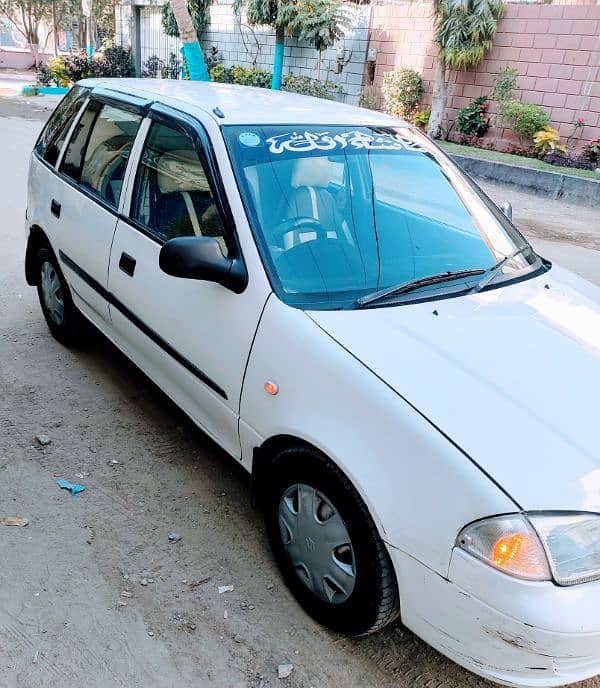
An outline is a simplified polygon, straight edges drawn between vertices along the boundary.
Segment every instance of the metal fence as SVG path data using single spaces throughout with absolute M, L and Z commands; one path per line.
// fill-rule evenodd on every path
M 179 78 L 181 62 L 180 48 L 182 43 L 179 38 L 167 36 L 164 32 L 162 25 L 162 8 L 155 6 L 140 7 L 140 56 L 142 75 L 151 78 Z

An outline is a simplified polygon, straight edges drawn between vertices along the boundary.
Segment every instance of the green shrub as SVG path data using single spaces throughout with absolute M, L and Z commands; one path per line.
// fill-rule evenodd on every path
M 532 141 L 535 134 L 549 124 L 550 118 L 547 112 L 540 107 L 536 105 L 528 103 L 523 103 L 515 100 L 511 100 L 504 104 L 502 111 L 502 118 L 508 121 L 514 132 L 523 140 Z
M 255 67 L 249 69 L 239 66 L 235 66 L 231 68 L 232 80 L 234 84 L 266 88 L 270 85 L 272 77 L 270 73 L 262 69 Z
M 600 138 L 592 140 L 584 147 L 583 152 L 583 158 L 590 163 L 590 165 L 600 165 Z
M 224 67 L 224 64 L 219 63 L 209 69 L 209 74 L 212 81 L 222 83 L 231 83 L 231 77 L 230 70 Z
M 134 76 L 135 72 L 131 58 L 131 52 L 119 46 L 107 46 L 99 54 L 94 57 L 95 66 L 93 67 L 94 75 L 109 77 L 129 77 Z
M 228 68 L 219 63 L 210 68 L 209 73 L 212 81 L 217 82 L 251 86 L 263 88 L 269 88 L 271 84 L 272 74 L 265 70 L 255 67 L 249 69 L 239 65 L 235 65 Z M 336 84 L 329 81 L 323 81 L 306 77 L 289 74 L 283 77 L 282 90 L 333 100 L 342 89 Z
M 158 78 L 161 74 L 164 67 L 164 61 L 156 55 L 150 55 L 145 61 L 142 66 L 142 76 L 146 78 Z
M 384 100 L 384 109 L 388 112 L 396 116 L 410 119 L 417 107 L 421 99 L 423 92 L 423 83 L 421 75 L 412 69 L 402 68 L 398 70 L 385 73 L 383 79 L 382 92 Z
M 474 99 L 470 105 L 459 110 L 456 119 L 456 126 L 458 131 L 462 134 L 468 136 L 481 137 L 487 132 L 489 125 L 489 118 L 486 113 L 487 107 L 487 96 Z
M 50 71 L 47 65 L 40 65 L 37 70 L 37 83 L 44 85 L 50 85 L 52 78 Z
M 119 47 L 107 47 L 104 51 L 97 53 L 90 61 L 85 52 L 56 57 L 50 60 L 44 70 L 38 74 L 38 78 L 46 83 L 54 82 L 58 86 L 65 87 L 82 79 L 92 77 L 125 77 L 132 76 L 134 72 L 129 51 Z
M 163 63 L 160 67 L 160 74 L 161 78 L 175 80 L 179 78 L 181 71 L 181 62 L 176 53 L 170 52 L 168 62 L 160 61 Z
M 59 56 L 49 60 L 46 69 L 46 75 L 50 81 L 54 82 L 55 85 L 61 87 L 68 87 L 71 81 L 71 74 L 64 57 Z
M 224 83 L 229 83 L 266 88 L 270 86 L 271 80 L 271 73 L 256 67 L 248 69 L 242 66 L 238 65 L 228 68 L 219 63 L 209 69 L 209 74 L 212 81 Z
M 341 92 L 341 87 L 336 83 L 329 81 L 323 81 L 303 76 L 298 76 L 289 74 L 283 77 L 282 90 L 325 99 L 331 100 L 335 99 L 335 96 Z
M 423 110 L 419 110 L 414 113 L 412 117 L 412 121 L 414 125 L 421 129 L 425 129 L 428 125 L 431 113 L 431 109 L 429 108 Z
M 97 61 L 100 59 L 97 55 L 90 61 L 84 50 L 80 52 L 68 55 L 64 59 L 66 67 L 69 73 L 70 79 L 73 83 L 82 79 L 97 76 L 103 76 L 101 68 Z

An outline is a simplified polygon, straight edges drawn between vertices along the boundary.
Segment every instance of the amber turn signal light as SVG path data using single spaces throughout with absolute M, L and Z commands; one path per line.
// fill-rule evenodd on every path
M 279 387 L 276 382 L 268 381 L 264 383 L 264 389 L 267 394 L 272 395 L 277 395 L 278 391 L 279 391 Z

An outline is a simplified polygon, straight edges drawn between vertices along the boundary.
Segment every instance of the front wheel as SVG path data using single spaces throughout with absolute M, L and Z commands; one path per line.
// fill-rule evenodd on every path
M 56 339 L 66 346 L 74 346 L 81 342 L 86 326 L 84 319 L 74 304 L 67 284 L 53 252 L 48 246 L 44 246 L 39 249 L 36 259 L 37 273 L 37 287 L 38 295 L 43 314 L 51 332 Z
M 317 621 L 339 632 L 349 635 L 363 635 L 379 630 L 399 616 L 399 604 L 396 578 L 388 552 L 362 499 L 345 475 L 318 452 L 308 448 L 287 449 L 279 455 L 270 474 L 265 502 L 267 531 L 276 558 L 288 586 L 301 604 Z

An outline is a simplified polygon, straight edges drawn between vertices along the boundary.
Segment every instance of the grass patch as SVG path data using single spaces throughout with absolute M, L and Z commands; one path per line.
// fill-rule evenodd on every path
M 582 177 L 596 180 L 600 180 L 600 175 L 593 170 L 588 170 L 551 165 L 535 158 L 528 158 L 521 156 L 473 147 L 460 145 L 455 143 L 443 141 L 437 141 L 438 145 L 447 153 L 472 157 L 515 165 L 518 166 L 565 174 L 573 176 Z

